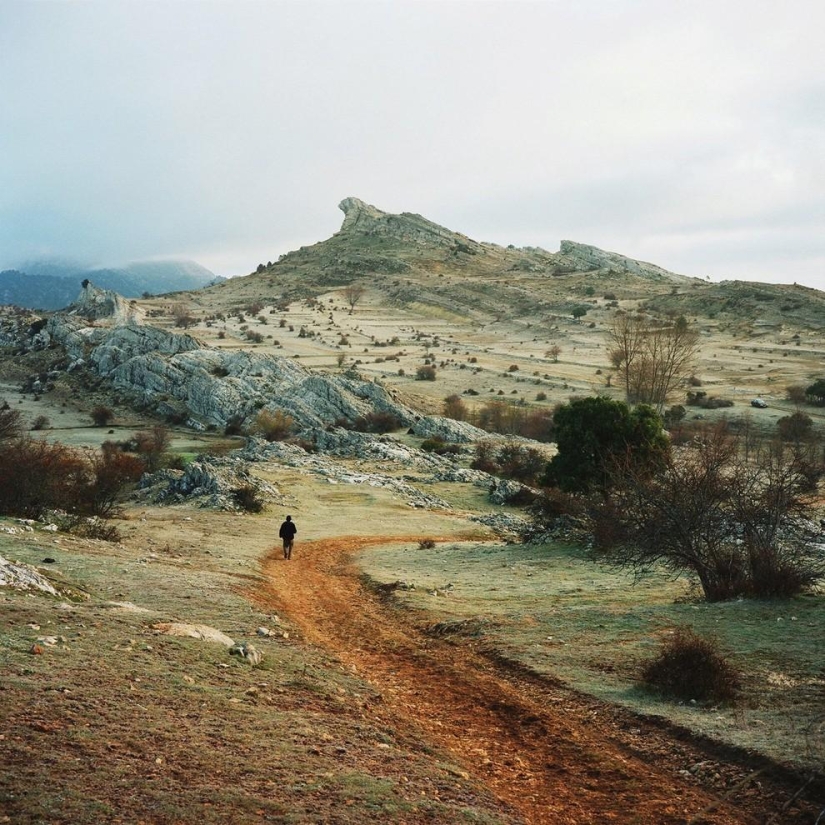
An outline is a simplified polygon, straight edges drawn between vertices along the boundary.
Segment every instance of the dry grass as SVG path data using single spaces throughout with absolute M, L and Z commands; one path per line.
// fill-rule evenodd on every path
M 172 507 L 165 511 L 136 511 L 120 527 L 129 537 L 121 546 L 40 532 L 0 536 L 0 555 L 36 564 L 87 597 L 72 600 L 0 590 L 4 622 L 0 637 L 0 662 L 4 675 L 0 719 L 0 761 L 5 765 L 0 780 L 0 812 L 16 823 L 129 821 L 217 823 L 255 821 L 359 823 L 369 821 L 509 822 L 483 790 L 456 778 L 458 772 L 409 732 L 382 728 L 364 718 L 364 709 L 377 699 L 373 689 L 317 651 L 302 646 L 286 620 L 256 610 L 239 592 L 255 586 L 258 560 L 268 545 L 269 521 L 243 516 L 244 542 L 232 535 L 239 520 Z M 208 624 L 239 640 L 251 641 L 265 654 L 262 664 L 254 668 L 232 656 L 221 644 L 157 635 L 152 625 L 171 620 Z M 56 637 L 56 645 L 40 642 L 42 655 L 28 652 L 40 637 Z M 275 635 L 259 638 L 257 627 L 269 627 Z M 42 565 L 45 555 L 57 559 L 54 565 Z

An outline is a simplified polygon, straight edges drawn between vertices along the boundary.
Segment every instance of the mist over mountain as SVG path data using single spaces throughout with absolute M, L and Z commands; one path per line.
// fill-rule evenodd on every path
M 140 261 L 112 267 L 92 266 L 75 261 L 56 258 L 49 258 L 24 262 L 14 269 L 0 271 L 0 304 L 47 310 L 59 309 L 73 302 L 78 296 L 83 280 L 89 279 L 101 287 L 112 290 L 127 298 L 135 298 L 143 295 L 196 290 L 225 280 L 196 262 L 188 260 L 164 260 Z

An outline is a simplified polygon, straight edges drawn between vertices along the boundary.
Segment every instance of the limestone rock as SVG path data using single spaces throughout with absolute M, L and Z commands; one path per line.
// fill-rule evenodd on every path
M 56 596 L 59 592 L 46 577 L 29 565 L 18 562 L 11 562 L 0 556 L 0 587 L 4 586 L 22 590 L 36 590 Z
M 230 655 L 235 655 L 247 661 L 254 666 L 259 665 L 263 658 L 263 654 L 251 644 L 247 643 L 238 643 L 231 646 L 229 650 Z
M 475 254 L 482 249 L 482 245 L 459 233 L 454 232 L 414 213 L 389 214 L 354 197 L 347 197 L 338 206 L 346 214 L 340 233 L 354 233 L 389 236 L 399 240 L 433 246 L 442 246 L 469 254 Z
M 560 262 L 574 270 L 599 270 L 604 269 L 622 272 L 627 272 L 657 280 L 663 280 L 679 283 L 687 283 L 693 280 L 687 276 L 680 275 L 664 269 L 656 265 L 636 260 L 617 253 L 608 252 L 591 245 L 582 244 L 567 240 L 561 240 L 559 256 Z
M 156 624 L 151 627 L 160 634 L 181 637 L 185 637 L 222 644 L 230 649 L 236 644 L 232 638 L 218 630 L 207 625 L 176 622 L 165 622 Z
M 438 416 L 425 416 L 413 424 L 412 429 L 415 435 L 424 438 L 440 438 L 447 442 L 458 443 L 468 443 L 491 438 L 491 434 L 468 423 Z

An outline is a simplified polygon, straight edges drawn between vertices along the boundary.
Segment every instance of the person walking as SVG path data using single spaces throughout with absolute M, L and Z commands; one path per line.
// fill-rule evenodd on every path
M 286 515 L 286 520 L 280 525 L 279 536 L 283 542 L 283 551 L 285 559 L 291 559 L 291 555 L 294 541 L 294 537 L 297 532 L 297 528 L 290 515 Z

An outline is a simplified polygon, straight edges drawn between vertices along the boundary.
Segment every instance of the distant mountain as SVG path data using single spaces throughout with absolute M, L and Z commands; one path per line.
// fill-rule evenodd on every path
M 127 298 L 136 298 L 146 293 L 155 294 L 196 290 L 225 280 L 195 262 L 187 260 L 165 260 L 136 262 L 116 267 L 93 267 L 56 258 L 27 262 L 16 269 L 0 271 L 0 304 L 47 310 L 60 309 L 73 302 L 79 294 L 83 280 L 90 279 L 99 287 L 114 291 Z

